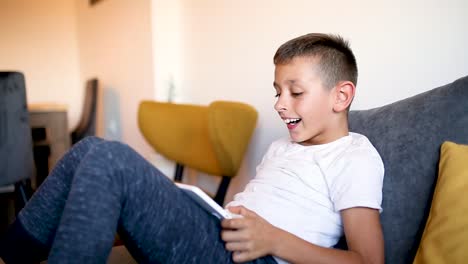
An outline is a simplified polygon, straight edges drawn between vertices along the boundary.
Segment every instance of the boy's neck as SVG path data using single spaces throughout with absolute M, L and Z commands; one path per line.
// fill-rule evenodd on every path
M 335 141 L 341 138 L 349 135 L 349 129 L 347 116 L 341 115 L 334 121 L 332 126 L 330 126 L 322 133 L 314 138 L 308 140 L 303 142 L 299 142 L 297 143 L 305 146 L 314 145 L 320 145 L 330 143 Z
M 349 135 L 349 131 L 347 129 L 346 133 L 345 131 L 339 133 L 335 133 L 326 138 L 315 138 L 312 140 L 310 140 L 302 142 L 296 142 L 299 144 L 305 146 L 323 145 L 326 144 L 331 143 Z

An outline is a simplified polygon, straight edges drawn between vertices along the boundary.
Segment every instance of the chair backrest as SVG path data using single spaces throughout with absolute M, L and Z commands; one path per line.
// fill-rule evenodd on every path
M 445 141 L 452 141 L 462 144 L 468 144 L 468 76 L 452 83 L 385 106 L 368 110 L 350 112 L 350 130 L 361 133 L 367 136 L 379 152 L 385 165 L 385 172 L 383 190 L 383 212 L 381 216 L 385 242 L 386 263 L 412 263 L 415 254 L 426 222 L 437 177 L 440 146 Z
M 97 105 L 98 97 L 98 79 L 94 78 L 86 81 L 85 91 L 85 95 L 83 105 L 82 113 L 78 124 L 71 134 L 72 144 L 74 144 L 80 140 L 87 136 L 92 136 L 96 134 Z
M 207 106 L 168 103 L 149 101 L 145 101 L 140 104 L 138 114 L 138 124 L 143 135 L 150 145 L 160 154 L 179 163 L 211 175 L 235 176 L 238 170 L 256 125 L 257 111 L 252 107 L 244 103 L 221 101 L 216 101 Z
M 18 72 L 0 72 L 0 186 L 12 184 L 34 176 L 35 170 L 33 155 L 32 139 L 26 97 L 25 82 L 23 74 Z
M 250 141 L 250 139 L 256 126 L 257 112 L 252 106 L 242 103 L 219 101 L 215 101 L 208 106 L 208 131 L 212 145 L 222 171 L 222 175 L 227 176 L 232 176 L 236 175 Z

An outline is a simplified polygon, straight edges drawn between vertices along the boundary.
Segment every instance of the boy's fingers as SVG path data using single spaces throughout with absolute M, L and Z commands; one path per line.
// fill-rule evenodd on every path
M 243 230 L 232 230 L 229 229 L 221 231 L 221 239 L 226 242 L 241 241 L 246 241 L 248 238 L 248 233 Z
M 232 255 L 233 261 L 238 263 L 243 262 L 249 261 L 249 252 L 247 251 L 234 251 Z
M 234 231 L 227 231 L 223 230 L 221 233 L 221 239 L 226 242 L 233 241 L 235 240 L 235 236 Z
M 226 250 L 231 251 L 241 251 L 246 250 L 245 243 L 241 242 L 227 242 L 225 245 Z
M 246 216 L 250 216 L 250 213 L 251 211 L 242 206 L 241 205 L 239 212 L 240 212 L 239 214 L 245 217 Z
M 254 213 L 243 206 L 232 206 L 227 208 L 230 212 L 241 215 L 245 217 L 245 216 L 249 216 L 253 214 L 255 214 Z
M 233 213 L 237 214 L 241 214 L 242 207 L 243 209 L 244 207 L 242 206 L 230 206 L 232 207 L 228 207 L 227 210 Z
M 245 219 L 239 218 L 236 218 L 232 219 L 224 219 L 221 223 L 222 228 L 227 229 L 240 229 L 244 227 L 245 227 Z

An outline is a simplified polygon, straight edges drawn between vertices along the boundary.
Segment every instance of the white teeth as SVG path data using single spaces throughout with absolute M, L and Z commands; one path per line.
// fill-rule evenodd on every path
M 297 122 L 301 119 L 300 118 L 296 118 L 294 119 L 284 119 L 284 121 L 286 124 L 295 123 L 293 122 Z

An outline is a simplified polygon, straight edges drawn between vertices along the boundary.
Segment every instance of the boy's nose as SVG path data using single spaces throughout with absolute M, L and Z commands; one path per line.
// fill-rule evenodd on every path
M 280 96 L 274 106 L 274 109 L 278 112 L 285 112 L 283 111 L 287 110 L 286 105 L 283 99 L 282 101 Z

